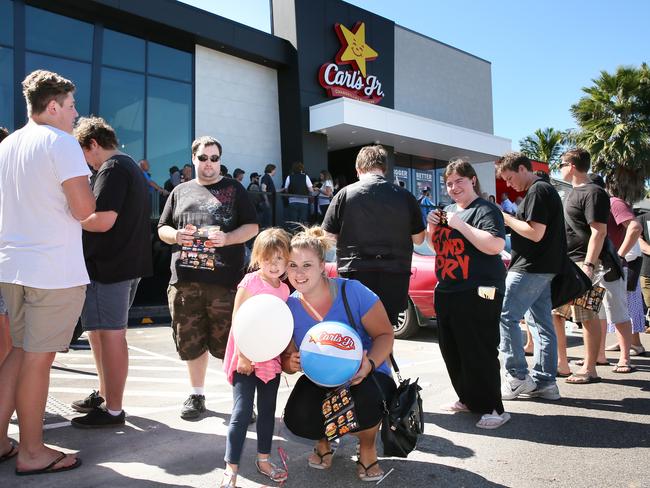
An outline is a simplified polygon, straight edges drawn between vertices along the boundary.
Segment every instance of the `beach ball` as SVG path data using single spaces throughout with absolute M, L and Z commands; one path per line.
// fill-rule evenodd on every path
M 351 379 L 357 372 L 361 364 L 363 353 L 363 347 L 360 337 L 354 329 L 343 323 L 331 321 L 326 321 L 313 326 L 305 335 L 300 346 L 300 360 L 303 371 L 309 379 L 320 386 L 329 387 L 335 387 L 343 384 Z
M 263 362 L 274 358 L 283 352 L 291 341 L 293 330 L 293 317 L 289 308 L 284 301 L 274 295 L 266 294 L 260 294 L 249 298 L 240 306 L 235 315 L 232 326 L 233 337 L 238 348 L 244 355 L 253 362 Z

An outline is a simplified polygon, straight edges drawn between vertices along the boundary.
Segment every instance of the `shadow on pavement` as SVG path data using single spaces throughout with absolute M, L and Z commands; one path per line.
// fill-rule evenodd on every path
M 425 432 L 418 440 L 417 450 L 423 452 L 436 455 L 440 457 L 451 457 L 465 459 L 474 456 L 475 452 L 471 449 L 463 446 L 457 445 L 448 439 L 428 434 Z
M 474 426 L 479 415 L 458 414 L 454 415 L 431 413 L 425 413 L 425 422 L 434 424 L 439 427 L 450 431 L 473 434 L 479 434 L 511 439 L 518 439 L 538 443 L 561 446 L 596 448 L 632 449 L 642 447 L 650 447 L 650 437 L 647 433 L 647 423 L 629 422 L 619 420 L 568 415 L 536 415 L 528 413 L 512 413 L 512 420 L 500 428 L 492 431 L 482 431 Z M 648 412 L 649 401 L 643 399 L 644 404 L 634 401 L 635 408 L 645 408 L 644 412 Z M 571 400 L 588 404 L 595 400 L 562 399 L 570 405 Z M 608 400 L 596 400 L 596 405 L 607 404 Z M 622 408 L 617 410 L 622 412 Z

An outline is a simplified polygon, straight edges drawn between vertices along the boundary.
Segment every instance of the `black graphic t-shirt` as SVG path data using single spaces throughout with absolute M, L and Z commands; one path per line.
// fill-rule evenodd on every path
M 160 218 L 158 228 L 166 225 L 179 229 L 190 223 L 198 228 L 218 225 L 223 232 L 230 232 L 243 225 L 257 223 L 255 209 L 242 185 L 234 179 L 224 178 L 215 184 L 204 186 L 193 180 L 178 185 L 170 194 Z M 180 281 L 191 281 L 211 283 L 234 287 L 242 279 L 244 272 L 244 244 L 238 244 L 215 249 L 211 264 L 214 269 L 195 268 L 179 266 L 180 246 L 173 245 L 170 285 Z
M 437 226 L 432 236 L 432 240 L 436 254 L 435 266 L 438 283 L 436 289 L 443 292 L 452 292 L 476 289 L 480 286 L 494 286 L 501 294 L 505 294 L 505 283 L 506 269 L 500 255 L 489 255 L 480 251 L 458 231 L 447 226 Z M 479 197 L 472 202 L 466 209 L 462 210 L 455 203 L 444 208 L 448 212 L 457 212 L 458 217 L 469 225 L 498 237 L 505 239 L 505 227 L 502 214 L 497 206 Z
M 559 195 L 552 185 L 538 178 L 529 188 L 523 200 L 519 205 L 516 214 L 517 219 L 526 222 L 535 222 L 547 226 L 544 235 L 539 242 L 535 242 L 520 235 L 513 231 L 511 235 L 512 249 L 511 271 L 534 273 L 560 273 L 566 251 L 566 239 L 562 203 Z

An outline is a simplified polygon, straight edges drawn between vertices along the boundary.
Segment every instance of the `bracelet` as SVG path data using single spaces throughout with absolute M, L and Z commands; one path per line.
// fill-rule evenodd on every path
M 593 269 L 595 268 L 595 265 L 592 263 L 588 262 L 584 262 L 583 265 Z
M 375 372 L 376 368 L 375 362 L 372 359 L 368 358 L 368 360 L 371 365 L 371 370 L 369 374 L 371 374 Z

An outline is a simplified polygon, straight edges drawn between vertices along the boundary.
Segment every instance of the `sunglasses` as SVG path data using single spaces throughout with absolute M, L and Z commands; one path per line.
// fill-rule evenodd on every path
M 564 167 L 569 166 L 572 164 L 568 162 L 564 162 L 560 164 L 559 167 L 560 168 Z
M 206 162 L 208 159 L 212 162 L 216 162 L 215 163 L 220 161 L 220 155 L 214 155 L 210 156 L 203 154 L 196 156 L 198 160 L 202 162 Z

